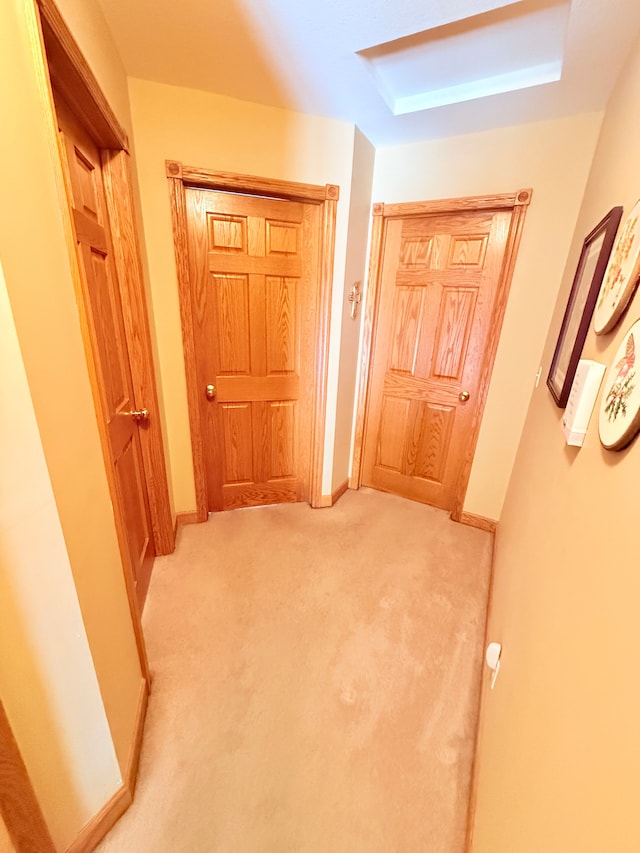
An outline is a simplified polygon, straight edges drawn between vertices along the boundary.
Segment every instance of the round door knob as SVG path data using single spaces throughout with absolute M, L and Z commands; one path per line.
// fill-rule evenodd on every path
M 143 408 L 140 410 L 135 410 L 130 413 L 134 421 L 138 423 L 148 421 L 149 417 L 149 412 L 147 408 Z
M 216 389 L 215 385 L 209 383 L 206 387 L 206 396 L 208 400 L 214 400 L 216 396 Z
M 467 391 L 462 391 L 459 396 L 460 401 L 464 403 L 464 402 L 468 401 L 470 397 L 470 393 Z

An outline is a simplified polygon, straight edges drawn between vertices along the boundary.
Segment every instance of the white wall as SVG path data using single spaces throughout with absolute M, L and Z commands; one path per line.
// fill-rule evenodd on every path
M 563 415 L 543 382 L 532 399 L 497 535 L 489 636 L 503 644 L 502 668 L 494 691 L 484 690 L 478 769 L 478 797 L 473 850 L 477 853 L 631 853 L 640 850 L 640 823 L 638 819 L 638 781 L 640 773 L 640 714 L 638 605 L 640 598 L 638 507 L 638 473 L 640 469 L 640 437 L 620 453 L 603 449 L 598 436 L 599 397 L 582 449 L 567 447 L 560 428 Z M 609 102 L 544 351 L 543 368 L 548 371 L 584 237 L 614 205 L 623 205 L 627 215 L 640 194 L 640 45 L 637 41 Z M 640 315 L 640 296 L 638 292 L 624 317 L 611 333 L 597 337 L 590 328 L 582 354 L 610 366 L 625 332 Z
M 375 152 L 375 148 L 356 127 L 353 154 L 353 163 L 346 260 L 342 300 L 338 310 L 341 318 L 340 357 L 334 444 L 327 454 L 333 461 L 332 481 L 322 489 L 327 494 L 339 488 L 349 476 L 358 357 L 359 340 L 363 313 L 363 302 L 359 307 L 356 320 L 351 320 L 351 303 L 347 300 L 354 282 L 361 281 L 361 293 L 364 293 L 367 244 L 371 214 L 371 198 Z
M 0 266 L 0 384 L 3 400 L 0 410 L 0 647 L 0 696 L 54 841 L 63 850 L 79 830 L 117 790 L 122 781 L 87 639 L 37 426 L 2 271 Z
M 373 194 L 374 202 L 402 202 L 508 192 L 533 187 L 533 200 L 529 208 L 464 507 L 466 511 L 499 520 L 542 349 L 597 140 L 603 114 L 596 113 L 499 129 L 487 132 L 379 149 L 376 154 Z
M 79 45 L 93 72 L 109 104 L 126 130 L 130 131 L 130 114 L 125 69 L 118 51 L 99 4 L 99 0 L 54 0 L 65 22 Z

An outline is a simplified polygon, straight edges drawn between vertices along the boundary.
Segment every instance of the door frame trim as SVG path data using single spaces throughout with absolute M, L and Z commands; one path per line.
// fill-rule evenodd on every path
M 61 93 L 100 148 L 108 216 L 114 248 L 113 259 L 121 295 L 127 345 L 131 363 L 135 402 L 151 412 L 148 428 L 140 431 L 146 485 L 149 501 L 153 537 L 157 556 L 171 553 L 175 546 L 161 423 L 139 237 L 135 225 L 136 221 L 128 137 L 110 106 L 86 60 L 53 0 L 37 0 L 42 36 L 43 57 L 49 80 Z M 55 81 L 51 81 L 51 65 L 56 67 Z M 101 400 L 100 396 L 94 388 L 94 399 Z
M 54 63 L 57 71 L 55 83 L 75 113 L 83 116 L 89 132 L 100 139 L 102 147 L 129 151 L 128 136 L 108 102 L 97 80 L 58 8 L 52 0 L 35 0 L 35 5 L 38 12 L 41 31 L 42 55 L 51 87 L 51 67 Z M 49 49 L 52 55 L 46 54 Z
M 187 166 L 177 160 L 166 160 L 166 175 L 168 180 L 179 295 L 196 500 L 196 517 L 198 522 L 206 521 L 208 514 L 208 502 L 202 428 L 200 417 L 200 391 L 198 387 L 195 365 L 196 350 L 188 251 L 188 227 L 185 190 L 189 188 L 211 189 L 234 193 L 265 196 L 321 205 L 320 260 L 316 294 L 317 306 L 313 344 L 316 380 L 313 395 L 313 409 L 308 478 L 309 489 L 306 498 L 313 508 L 322 505 L 322 475 L 323 471 L 329 346 L 329 324 L 333 275 L 337 205 L 340 187 L 332 184 L 317 185 L 266 178 L 232 172 L 217 171 Z
M 55 853 L 55 847 L 23 759 L 13 733 L 5 710 L 0 699 L 0 778 L 3 782 L 0 786 L 0 818 L 4 823 L 16 853 L 24 853 L 37 850 L 41 853 Z
M 135 400 L 142 403 L 151 413 L 149 428 L 140 431 L 144 475 L 150 509 L 152 534 L 157 555 L 171 553 L 175 546 L 160 414 L 139 240 L 135 225 L 132 178 L 127 134 L 119 123 L 78 45 L 53 0 L 35 0 L 34 4 L 40 39 L 34 42 L 33 53 L 42 75 L 43 100 L 50 118 L 52 152 L 57 162 L 56 168 L 62 218 L 79 313 L 79 323 L 83 341 L 108 485 L 111 497 L 128 601 L 138 654 L 144 678 L 150 684 L 151 678 L 133 577 L 133 569 L 126 539 L 124 518 L 114 474 L 109 463 L 109 441 L 106 428 L 106 416 L 93 356 L 93 343 L 84 295 L 83 278 L 79 266 L 68 198 L 65 186 L 63 160 L 56 120 L 52 84 L 67 98 L 101 151 L 108 216 L 117 248 L 112 255 L 121 296 L 126 339 L 129 352 Z
M 376 203 L 372 206 L 372 226 L 365 314 L 362 331 L 352 470 L 349 481 L 349 488 L 358 489 L 361 483 L 364 440 L 369 412 L 371 382 L 381 286 L 381 277 L 388 221 L 437 214 L 485 210 L 505 211 L 511 210 L 512 214 L 492 314 L 491 326 L 480 375 L 479 388 L 479 402 L 471 428 L 470 440 L 458 480 L 451 518 L 456 521 L 462 521 L 463 506 L 478 438 L 517 255 L 527 209 L 532 197 L 533 189 L 522 189 L 512 193 L 392 204 Z

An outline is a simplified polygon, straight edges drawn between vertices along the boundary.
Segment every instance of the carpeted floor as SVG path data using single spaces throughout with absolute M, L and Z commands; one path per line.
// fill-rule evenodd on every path
M 153 681 L 135 803 L 97 849 L 102 853 L 459 853 L 463 852 L 490 567 L 491 536 L 451 522 L 445 512 L 383 493 L 364 489 L 347 493 L 332 509 L 312 510 L 301 503 L 215 514 L 206 524 L 182 528 L 175 554 L 156 560 L 144 621 Z

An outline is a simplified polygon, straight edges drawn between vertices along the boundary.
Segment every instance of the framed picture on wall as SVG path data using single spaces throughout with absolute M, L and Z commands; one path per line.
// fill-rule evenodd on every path
M 612 450 L 621 450 L 632 440 L 640 428 L 640 387 L 636 379 L 636 349 L 640 347 L 640 319 L 629 329 L 622 340 L 614 357 L 605 379 L 599 414 L 599 432 L 601 442 L 605 448 Z
M 616 240 L 604 277 L 594 312 L 594 330 L 596 335 L 602 335 L 612 330 L 621 318 L 637 286 L 640 275 L 640 201 L 638 201 L 625 221 Z
M 611 251 L 622 215 L 622 206 L 613 208 L 585 238 L 580 256 L 547 380 L 547 384 L 557 405 L 562 408 L 566 406 L 576 370 L 582 351 Z

